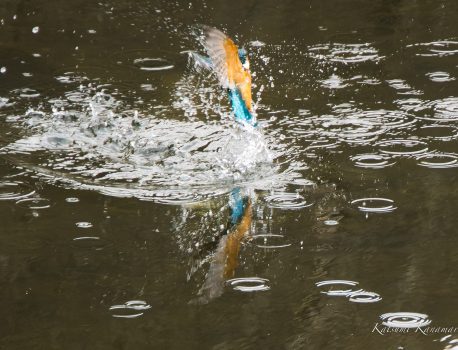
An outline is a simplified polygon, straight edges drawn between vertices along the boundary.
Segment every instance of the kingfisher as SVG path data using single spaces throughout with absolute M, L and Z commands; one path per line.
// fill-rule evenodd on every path
M 211 62 L 211 68 L 216 75 L 221 86 L 227 90 L 230 103 L 235 116 L 235 120 L 239 122 L 244 122 L 253 126 L 257 125 L 253 109 L 251 89 L 251 78 L 249 62 L 246 50 L 243 48 L 239 49 L 232 39 L 218 29 L 206 26 L 203 26 L 204 38 L 203 44 L 207 52 L 208 56 L 207 62 Z

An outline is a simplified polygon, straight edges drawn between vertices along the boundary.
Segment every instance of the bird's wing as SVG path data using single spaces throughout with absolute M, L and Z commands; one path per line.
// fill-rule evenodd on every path
M 205 26 L 204 31 L 205 38 L 204 43 L 205 48 L 213 64 L 215 72 L 220 82 L 223 87 L 234 88 L 237 81 L 238 75 L 240 75 L 243 70 L 242 65 L 238 56 L 238 49 L 232 40 L 219 30 L 211 27 Z
M 238 49 L 234 42 L 222 32 L 212 27 L 204 26 L 204 30 L 205 38 L 204 45 L 213 64 L 213 67 L 221 85 L 224 87 L 232 89 L 238 88 L 240 91 L 247 107 L 250 112 L 252 109 L 251 84 L 251 77 L 250 72 L 244 69 L 239 57 Z

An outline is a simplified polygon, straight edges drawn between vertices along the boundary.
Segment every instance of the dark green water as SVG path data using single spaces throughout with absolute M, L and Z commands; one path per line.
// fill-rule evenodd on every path
M 37 1 L 3 0 L 0 9 L 0 144 L 0 349 L 456 349 L 458 339 L 457 294 L 458 232 L 458 4 L 455 0 L 343 1 L 121 1 Z M 203 50 L 194 33 L 196 23 L 218 27 L 245 46 L 250 56 L 259 129 L 240 128 L 231 118 L 228 103 L 215 78 L 195 67 L 187 52 Z M 240 224 L 230 225 L 231 190 L 239 188 L 246 204 Z

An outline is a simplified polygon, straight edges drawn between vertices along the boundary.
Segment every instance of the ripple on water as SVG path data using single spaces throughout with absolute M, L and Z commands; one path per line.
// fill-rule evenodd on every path
M 64 72 L 63 74 L 55 76 L 55 79 L 60 82 L 60 83 L 65 84 L 82 83 L 89 80 L 87 76 L 83 76 L 75 72 Z
M 400 328 L 414 328 L 428 326 L 431 322 L 428 315 L 419 313 L 409 312 L 395 312 L 393 313 L 386 313 L 381 315 L 380 318 L 382 320 L 382 324 L 389 327 Z
M 12 91 L 11 92 L 16 95 L 22 99 L 31 99 L 36 98 L 40 96 L 40 94 L 38 91 L 31 88 L 19 88 L 21 89 L 16 89 Z
M 435 101 L 433 102 L 434 118 L 435 120 L 448 121 L 454 121 L 458 120 L 458 97 L 450 97 L 444 99 Z
M 265 197 L 265 201 L 267 202 L 268 206 L 272 208 L 287 209 L 300 209 L 312 206 L 314 202 L 307 202 L 304 197 L 296 193 L 280 192 L 282 193 L 275 193 L 271 195 Z
M 93 227 L 92 223 L 88 222 L 77 222 L 75 225 L 79 228 L 91 228 Z
M 66 202 L 71 203 L 75 203 L 79 202 L 79 199 L 75 197 L 69 197 L 65 199 Z
M 394 155 L 414 155 L 418 154 L 425 153 L 428 149 L 426 142 L 414 139 L 395 139 L 391 140 L 385 140 L 377 142 L 375 145 L 379 147 L 380 152 L 387 154 Z
M 378 55 L 378 50 L 370 45 L 369 43 L 357 44 L 331 43 L 327 44 L 319 44 L 309 48 L 309 55 L 314 58 L 320 60 L 327 60 L 333 62 L 338 62 L 348 64 L 366 62 L 370 61 L 373 62 L 378 62 L 385 57 Z
M 322 86 L 329 89 L 340 89 L 345 87 L 349 85 L 345 83 L 344 80 L 335 74 L 332 74 L 329 78 L 321 81 Z
M 318 288 L 327 287 L 330 289 L 326 290 L 322 290 L 321 293 L 330 296 L 349 296 L 353 293 L 359 293 L 364 291 L 361 289 L 353 289 L 360 283 L 355 281 L 345 280 L 326 280 L 315 283 Z
M 441 169 L 454 168 L 458 167 L 458 154 L 448 153 L 435 152 L 428 154 L 422 155 L 416 158 L 418 162 L 418 165 L 434 169 Z
M 0 200 L 18 200 L 32 196 L 36 192 L 25 184 L 19 181 L 12 182 L 8 181 L 0 181 Z
M 361 291 L 357 291 L 353 292 L 348 295 L 348 298 L 350 302 L 361 303 L 373 303 L 378 302 L 382 300 L 382 297 L 378 294 L 374 292 L 371 292 L 363 290 Z
M 377 154 L 362 154 L 349 157 L 354 162 L 355 166 L 365 168 L 379 169 L 389 167 L 396 163 L 389 155 Z
M 391 212 L 397 209 L 395 205 L 393 200 L 385 198 L 363 198 L 357 199 L 352 201 L 351 204 L 357 206 L 358 210 L 362 212 L 371 213 L 386 213 Z
M 102 250 L 104 248 L 108 245 L 107 241 L 97 236 L 81 236 L 73 238 L 73 243 L 75 247 L 86 249 Z
M 434 125 L 427 125 L 422 127 L 417 131 L 417 135 L 425 139 L 437 140 L 446 141 L 450 141 L 458 136 L 458 128 L 450 125 L 432 124 Z
M 112 316 L 116 318 L 135 318 L 139 317 L 143 315 L 145 311 L 151 309 L 151 306 L 144 301 L 138 300 L 132 300 L 120 305 L 113 305 L 108 309 L 112 312 Z
M 254 235 L 250 237 L 252 243 L 256 245 L 256 247 L 267 249 L 272 249 L 283 248 L 291 246 L 291 243 L 285 243 L 285 237 L 284 235 L 276 234 L 260 234 L 258 235 Z
M 269 281 L 270 280 L 258 277 L 247 277 L 245 278 L 237 278 L 226 281 L 226 284 L 231 287 L 236 291 L 245 292 L 252 292 L 265 291 L 270 290 Z
M 419 43 L 407 45 L 407 47 L 418 48 L 422 51 L 416 53 L 417 56 L 430 57 L 440 57 L 453 55 L 458 54 L 458 41 L 446 39 L 445 40 L 441 40 L 430 42 L 423 43 Z
M 21 199 L 16 202 L 17 205 L 23 208 L 35 210 L 47 209 L 51 207 L 51 203 L 48 199 L 44 198 L 23 198 L 25 199 Z
M 138 59 L 134 59 L 133 64 L 141 70 L 148 71 L 158 71 L 169 70 L 175 68 L 173 67 L 175 66 L 165 59 L 161 58 L 136 58 Z
M 442 72 L 438 71 L 440 72 L 435 72 L 427 73 L 426 75 L 431 81 L 436 82 L 447 82 L 455 80 L 455 78 L 450 76 L 450 74 L 446 72 Z

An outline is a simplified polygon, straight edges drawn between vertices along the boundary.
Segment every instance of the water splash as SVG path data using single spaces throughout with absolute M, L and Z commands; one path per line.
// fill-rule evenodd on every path
M 289 171 L 280 170 L 272 161 L 281 154 L 281 143 L 275 142 L 272 136 L 263 134 L 260 130 L 226 122 L 179 121 L 172 118 L 162 119 L 158 115 L 170 113 L 166 107 L 151 115 L 127 108 L 104 88 L 87 84 L 66 92 L 64 97 L 51 99 L 51 110 L 30 108 L 24 115 L 10 120 L 14 127 L 23 129 L 21 138 L 1 149 L 0 153 L 15 154 L 15 159 L 24 159 L 20 162 L 49 179 L 52 175 L 56 181 L 71 188 L 86 188 L 121 197 L 131 196 L 168 203 L 193 201 L 226 192 L 235 181 L 255 184 L 282 182 L 284 178 L 290 180 L 298 176 Z M 27 155 L 34 153 L 33 164 Z

